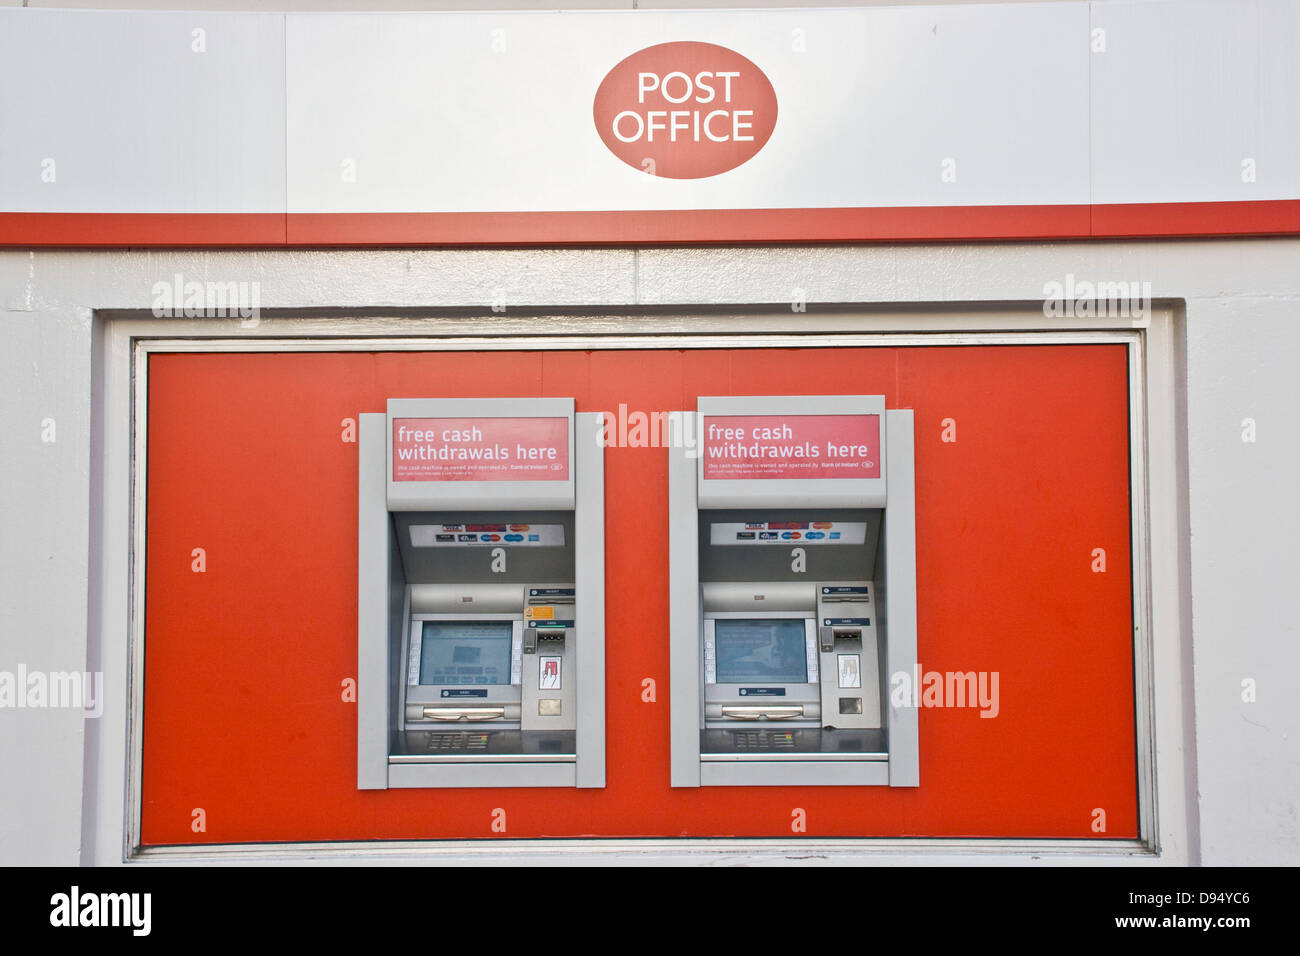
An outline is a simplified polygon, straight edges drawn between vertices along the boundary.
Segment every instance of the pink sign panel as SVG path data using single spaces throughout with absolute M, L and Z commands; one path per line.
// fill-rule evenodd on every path
M 568 417 L 540 418 L 397 418 L 392 421 L 392 477 L 394 481 L 564 481 L 569 478 Z
M 845 414 L 841 415 L 769 415 L 705 416 L 703 424 L 703 477 L 707 480 L 787 479 L 867 479 L 880 477 L 880 423 L 878 414 Z

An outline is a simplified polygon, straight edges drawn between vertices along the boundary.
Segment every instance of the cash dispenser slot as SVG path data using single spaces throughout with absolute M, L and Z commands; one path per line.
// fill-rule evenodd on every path
M 452 708 L 424 707 L 422 716 L 427 719 L 443 721 L 479 721 L 500 719 L 505 717 L 506 711 L 505 707 L 487 708 Z
M 744 706 L 736 705 L 722 705 L 720 711 L 722 716 L 729 719 L 750 721 L 759 720 L 790 720 L 804 717 L 804 706 L 778 707 Z

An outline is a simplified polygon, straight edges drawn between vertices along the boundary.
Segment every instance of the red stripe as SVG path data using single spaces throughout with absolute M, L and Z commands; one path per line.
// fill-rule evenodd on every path
M 294 247 L 512 245 L 648 245 L 744 243 L 934 241 L 1264 235 L 1300 234 L 1300 200 L 1271 201 L 1094 205 L 933 207 L 484 213 L 173 214 L 0 213 L 0 246 L 37 247 L 79 246 L 232 247 L 281 246 Z
M 1094 237 L 1188 237 L 1199 236 L 1293 234 L 1300 233 L 1300 200 L 1272 200 L 1268 201 L 1251 201 L 1094 205 L 1092 209 L 1092 233 Z
M 170 214 L 146 213 L 0 213 L 0 246 L 41 247 L 45 246 L 114 247 L 130 246 L 197 247 L 232 246 L 281 246 L 286 244 L 285 215 L 274 213 L 221 214 L 180 213 Z
M 533 213 L 303 214 L 289 216 L 290 245 L 364 246 L 368 245 L 617 244 L 677 244 L 751 242 L 885 241 L 949 239 L 994 239 L 1088 235 L 1088 212 L 1085 206 L 1009 206 L 1001 207 L 957 207 L 559 212 Z

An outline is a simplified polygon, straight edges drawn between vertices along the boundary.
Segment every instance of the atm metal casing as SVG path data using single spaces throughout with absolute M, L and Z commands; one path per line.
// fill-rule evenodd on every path
M 390 399 L 386 414 L 362 414 L 359 422 L 358 629 L 358 789 L 469 787 L 603 787 L 605 782 L 604 691 L 604 498 L 603 449 L 597 441 L 600 415 L 575 413 L 573 399 Z M 565 480 L 394 480 L 393 430 L 398 419 L 566 419 L 569 469 Z M 493 667 L 451 667 L 452 657 L 426 681 L 426 652 L 433 659 L 444 634 L 467 664 L 480 664 L 479 647 L 500 637 L 509 641 L 508 680 Z M 470 530 L 501 527 L 542 531 L 539 544 L 525 544 L 520 535 L 488 537 Z M 460 677 L 464 670 L 496 677 Z
M 693 443 L 669 449 L 671 786 L 920 785 L 917 710 L 890 701 L 890 675 L 914 673 L 916 658 L 915 526 L 912 412 L 886 409 L 883 396 L 700 397 Z M 879 415 L 879 477 L 705 479 L 703 422 L 711 416 L 800 416 Z M 724 681 L 720 629 L 760 628 L 784 620 L 787 641 L 794 642 L 794 621 L 803 625 L 806 656 L 803 679 Z M 763 544 L 718 531 L 762 526 L 851 528 L 862 541 L 845 545 L 803 533 Z

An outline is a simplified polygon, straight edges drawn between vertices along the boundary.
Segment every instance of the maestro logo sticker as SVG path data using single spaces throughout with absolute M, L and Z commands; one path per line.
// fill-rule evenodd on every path
M 714 176 L 739 167 L 758 153 L 772 136 L 777 118 L 777 97 L 770 81 L 752 61 L 725 47 L 701 42 L 683 41 L 653 45 L 630 55 L 610 70 L 596 91 L 593 112 L 596 128 L 606 146 L 620 161 L 649 174 L 670 179 L 696 179 Z

